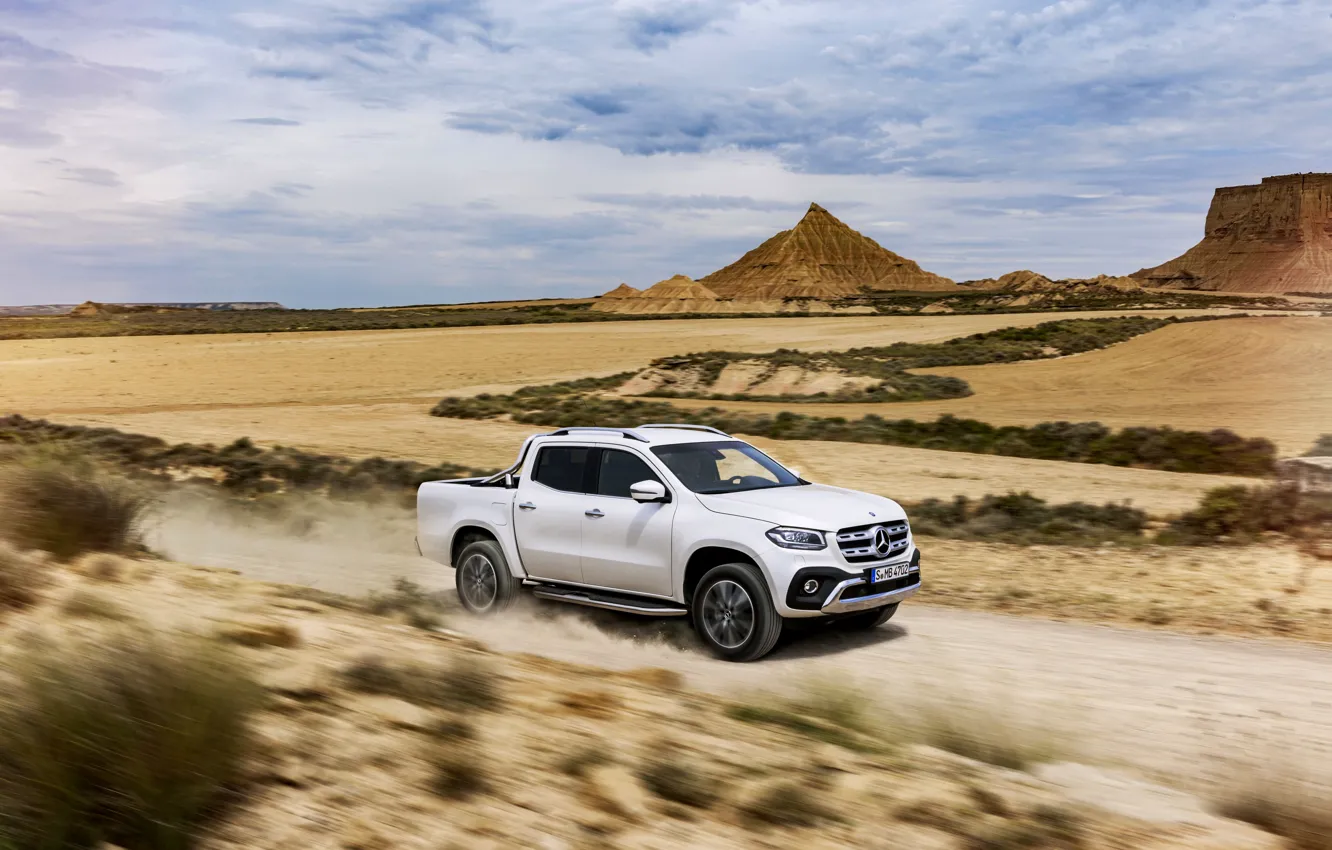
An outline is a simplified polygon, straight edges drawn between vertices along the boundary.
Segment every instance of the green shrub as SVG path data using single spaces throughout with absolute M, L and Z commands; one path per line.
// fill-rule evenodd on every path
M 910 505 L 908 511 L 915 532 L 928 536 L 1025 544 L 1042 543 L 1048 544 L 1091 545 L 1109 541 L 1141 541 L 1147 518 L 1146 512 L 1124 505 L 1109 503 L 1099 506 L 1077 502 L 1051 505 L 1027 492 L 999 496 L 987 495 L 978 500 L 959 495 L 949 502 L 930 498 Z
M 570 393 L 552 396 L 516 395 L 442 399 L 431 411 L 433 415 L 452 418 L 487 419 L 509 414 L 518 423 L 552 427 L 593 426 L 632 427 L 648 421 L 668 421 L 712 426 L 731 433 L 786 440 L 816 440 L 867 443 L 1188 472 L 1256 476 L 1267 475 L 1274 470 L 1276 446 L 1263 438 L 1243 438 L 1223 428 L 1208 432 L 1182 431 L 1167 427 L 1133 427 L 1116 432 L 1097 422 L 1050 422 L 1029 426 L 999 426 L 946 414 L 929 423 L 909 419 L 889 420 L 873 413 L 854 421 L 841 417 L 817 417 L 785 411 L 759 414 L 729 411 L 715 407 L 685 410 L 663 402 Z
M 69 559 L 85 552 L 131 552 L 140 548 L 139 528 L 147 503 L 142 495 L 125 481 L 86 476 L 50 467 L 10 467 L 0 482 L 0 533 L 22 548 L 43 550 L 61 559 Z
M 1161 541 L 1188 544 L 1205 544 L 1225 541 L 1246 542 L 1265 532 L 1275 532 L 1300 537 L 1317 537 L 1332 534 L 1332 494 L 1301 491 L 1294 486 L 1278 485 L 1270 487 L 1254 487 L 1232 486 L 1212 489 L 1206 492 L 1195 509 L 1175 519 L 1161 536 Z
M 169 640 L 125 633 L 95 642 L 30 652 L 16 667 L 17 685 L 0 703 L 0 846 L 15 848 L 92 848 L 104 843 L 150 850 L 179 850 L 193 846 L 200 830 L 241 787 L 243 761 L 250 751 L 249 717 L 258 704 L 259 691 L 235 660 L 213 647 L 174 636 Z

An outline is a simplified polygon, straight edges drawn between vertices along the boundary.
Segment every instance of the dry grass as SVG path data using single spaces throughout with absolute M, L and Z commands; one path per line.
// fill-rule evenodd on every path
M 814 826 L 832 817 L 833 813 L 822 800 L 818 790 L 793 779 L 778 779 L 760 787 L 738 807 L 740 812 L 752 826 L 768 825 L 786 827 L 805 827 Z
M 108 552 L 93 552 L 82 557 L 75 565 L 75 571 L 93 580 L 105 582 L 118 582 L 124 580 L 127 572 L 128 562 L 124 559 Z
M 1018 710 L 999 688 L 984 696 L 937 688 L 912 694 L 900 692 L 883 702 L 856 687 L 829 680 L 815 680 L 805 683 L 794 696 L 780 697 L 769 695 L 731 706 L 727 715 L 740 721 L 783 728 L 806 737 L 859 752 L 881 752 L 894 743 L 915 742 L 1000 767 L 1022 770 L 1067 754 L 1068 750 L 1055 719 L 1042 712 Z M 892 729 L 892 741 L 884 741 L 884 729 Z
M 131 614 L 117 602 L 104 594 L 85 588 L 79 588 L 69 595 L 61 605 L 61 612 L 69 617 L 115 621 L 126 621 L 132 619 Z
M 216 637 L 223 641 L 251 648 L 273 647 L 287 649 L 295 648 L 301 644 L 300 632 L 294 627 L 284 623 L 236 623 L 223 626 L 217 630 Z
M 1328 804 L 1328 789 L 1326 780 L 1317 783 L 1306 768 L 1278 755 L 1258 764 L 1236 764 L 1231 766 L 1220 790 L 1213 797 L 1213 807 L 1218 815 L 1249 823 L 1283 838 L 1289 850 L 1332 850 L 1332 808 Z
M 0 540 L 0 609 L 14 609 L 25 608 L 37 601 L 38 592 L 47 580 L 44 567 L 39 558 L 30 553 L 22 552 Z
M 427 743 L 426 759 L 430 766 L 432 774 L 430 788 L 437 794 L 450 800 L 463 800 L 489 790 L 492 784 L 489 774 L 488 762 L 485 755 L 475 743 L 466 742 L 433 740 Z
M 654 748 L 654 754 L 638 768 L 637 775 L 647 789 L 662 799 L 696 808 L 710 808 L 721 795 L 721 784 L 708 770 L 697 764 L 687 760 L 669 743 Z
M 609 745 L 606 741 L 599 741 L 595 743 L 580 745 L 560 759 L 556 766 L 559 772 L 569 776 L 582 777 L 592 768 L 612 762 L 612 758 L 608 751 Z
M 249 717 L 257 705 L 258 691 L 238 663 L 211 646 L 173 637 L 171 641 L 127 632 L 86 644 L 40 647 L 22 658 L 16 668 L 18 684 L 0 706 L 0 846 L 19 848 L 90 847 L 106 842 L 127 847 L 174 850 L 191 846 L 198 830 L 238 790 L 244 761 L 250 750 Z
M 1018 546 L 931 538 L 918 541 L 925 555 L 923 587 L 918 602 L 1071 621 L 1169 629 L 1178 632 L 1295 638 L 1332 643 L 1332 572 L 1322 567 L 1326 563 L 1290 545 L 1267 544 L 1234 547 L 1114 546 L 1091 549 L 1054 546 Z
M 393 696 L 417 704 L 444 708 L 458 711 L 495 710 L 503 704 L 499 673 L 486 663 L 470 655 L 457 655 L 448 666 L 436 666 L 413 663 L 398 663 L 375 656 L 365 656 L 344 669 L 341 674 L 349 687 L 360 692 Z
M 85 475 L 51 467 L 16 467 L 6 469 L 0 485 L 0 534 L 22 548 L 46 551 L 60 559 L 67 560 L 87 552 L 132 552 L 140 546 L 139 526 L 147 506 L 145 498 L 125 481 Z

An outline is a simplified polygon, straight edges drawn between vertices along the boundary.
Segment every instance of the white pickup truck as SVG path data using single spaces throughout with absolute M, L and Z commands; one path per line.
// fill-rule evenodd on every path
M 698 635 L 719 657 L 738 661 L 756 660 L 772 650 L 786 621 L 818 617 L 844 628 L 870 629 L 892 618 L 900 602 L 919 590 L 919 558 L 903 508 L 888 498 L 807 482 L 756 448 L 718 430 L 701 426 L 652 424 L 631 428 L 565 428 L 526 439 L 514 465 L 493 477 L 425 482 L 418 490 L 418 544 L 423 556 L 454 568 L 459 601 L 471 613 L 484 616 L 506 609 L 524 587 L 542 598 L 652 616 L 689 616 Z

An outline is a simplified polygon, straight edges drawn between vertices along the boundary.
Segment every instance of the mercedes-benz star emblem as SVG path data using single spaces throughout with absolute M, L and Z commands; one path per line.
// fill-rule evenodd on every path
M 889 534 L 886 528 L 879 526 L 874 531 L 874 548 L 878 555 L 882 556 L 886 556 L 889 552 L 891 548 L 891 542 Z

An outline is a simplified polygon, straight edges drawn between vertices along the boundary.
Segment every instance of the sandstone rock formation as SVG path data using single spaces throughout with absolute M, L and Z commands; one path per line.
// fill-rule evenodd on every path
M 610 299 L 611 300 L 635 297 L 640 295 L 641 291 L 634 287 L 630 286 L 626 283 L 621 283 L 616 288 L 601 295 L 600 298 L 604 300 Z
M 717 294 L 701 283 L 681 274 L 676 274 L 670 278 L 657 282 L 647 289 L 630 296 L 621 296 L 649 300 L 717 300 Z
M 1151 286 L 1187 289 L 1261 293 L 1280 292 L 1332 293 L 1332 173 L 1268 176 L 1258 185 L 1217 188 L 1206 219 L 1204 239 L 1183 255 L 1164 264 L 1136 272 L 1131 276 Z
M 722 298 L 778 299 L 785 298 L 836 298 L 860 293 L 864 289 L 887 290 L 955 290 L 957 285 L 951 280 L 922 270 L 919 265 L 884 248 L 873 240 L 855 231 L 817 204 L 813 204 L 795 228 L 777 234 L 729 265 L 699 280 Z

